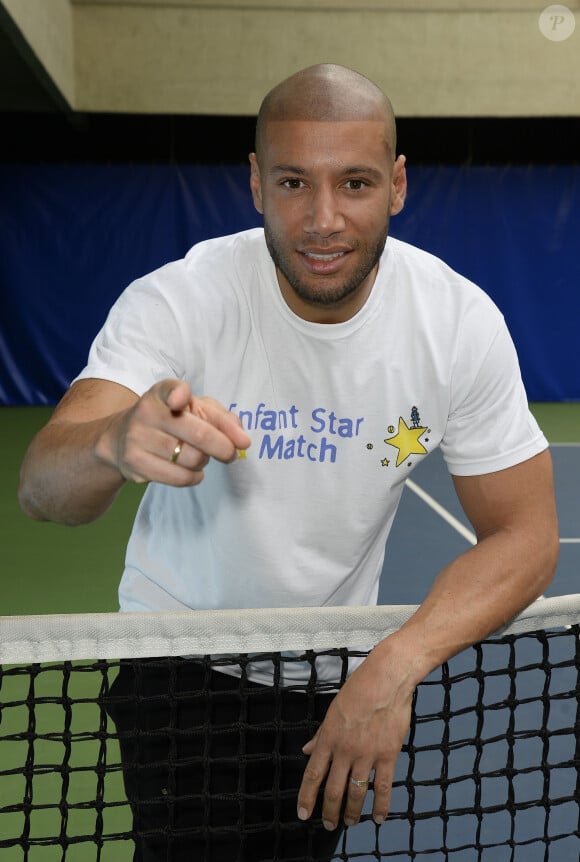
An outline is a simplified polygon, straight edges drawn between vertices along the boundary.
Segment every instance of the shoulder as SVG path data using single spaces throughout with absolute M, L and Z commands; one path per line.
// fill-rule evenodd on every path
M 135 280 L 125 292 L 128 299 L 136 296 L 170 304 L 176 301 L 215 296 L 227 291 L 227 286 L 244 282 L 250 268 L 255 268 L 268 255 L 262 228 L 251 230 L 201 241 L 190 248 L 183 258 L 171 261 Z
M 393 272 L 399 289 L 398 294 L 403 300 L 431 311 L 439 316 L 451 315 L 461 317 L 482 314 L 491 321 L 497 322 L 503 319 L 501 313 L 491 298 L 476 284 L 468 278 L 454 270 L 451 266 L 437 256 L 403 241 L 389 237 L 387 244 L 387 248 L 392 261 Z
M 421 281 L 425 287 L 433 284 L 441 286 L 446 285 L 451 289 L 462 290 L 470 295 L 487 296 L 484 292 L 470 279 L 456 271 L 442 259 L 431 253 L 398 239 L 388 237 L 388 248 L 393 257 L 396 270 L 398 275 L 411 279 L 415 278 Z M 426 277 L 429 282 L 424 282 Z
M 219 264 L 218 271 L 222 271 L 229 266 L 235 267 L 259 261 L 266 250 L 263 228 L 254 228 L 245 231 L 209 239 L 195 244 L 188 252 L 183 260 L 184 267 L 188 272 L 202 265 L 210 265 Z

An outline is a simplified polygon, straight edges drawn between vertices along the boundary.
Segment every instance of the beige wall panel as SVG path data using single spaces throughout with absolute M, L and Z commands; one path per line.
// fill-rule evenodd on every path
M 70 105 L 74 105 L 75 93 L 75 78 L 73 48 L 74 44 L 72 22 L 73 11 L 69 0 L 2 0 L 2 4 L 11 16 L 40 62 L 58 89 Z
M 304 11 L 207 8 L 190 3 L 164 6 L 76 3 L 75 8 L 78 110 L 186 113 L 254 114 L 265 91 L 288 73 L 313 62 L 332 61 L 350 65 L 369 75 L 388 91 L 400 116 L 511 116 L 580 114 L 580 19 L 575 34 L 564 42 L 552 42 L 540 34 L 537 10 L 495 13 L 417 12 Z
M 498 11 L 531 10 L 537 12 L 544 7 L 536 0 L 72 0 L 76 5 L 155 6 L 159 7 L 238 8 L 283 9 L 317 9 L 328 10 L 345 9 L 353 11 L 432 11 Z M 566 6 L 570 9 L 580 9 L 580 0 L 567 0 Z

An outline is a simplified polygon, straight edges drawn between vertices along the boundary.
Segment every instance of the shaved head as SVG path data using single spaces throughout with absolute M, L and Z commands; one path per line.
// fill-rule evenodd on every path
M 396 147 L 396 130 L 394 113 L 390 101 L 378 86 L 361 74 L 343 66 L 332 64 L 319 64 L 297 72 L 273 88 L 265 97 L 259 111 L 256 129 L 256 153 L 259 161 L 263 151 L 269 122 L 295 120 L 318 122 L 329 122 L 375 120 L 384 121 L 386 144 L 394 160 Z

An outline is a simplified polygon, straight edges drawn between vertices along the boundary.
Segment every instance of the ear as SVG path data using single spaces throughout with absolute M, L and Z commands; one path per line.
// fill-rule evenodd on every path
M 407 191 L 406 162 L 406 157 L 403 155 L 399 155 L 394 164 L 392 177 L 391 181 L 392 185 L 391 194 L 391 204 L 390 215 L 397 215 L 404 207 Z
M 257 158 L 255 153 L 250 153 L 249 158 L 251 167 L 250 184 L 254 205 L 257 211 L 263 214 L 262 194 L 260 173 Z

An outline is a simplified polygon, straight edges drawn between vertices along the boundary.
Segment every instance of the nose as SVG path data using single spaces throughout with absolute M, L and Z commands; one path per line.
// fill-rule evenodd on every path
M 334 189 L 326 187 L 322 187 L 312 190 L 310 197 L 309 206 L 304 225 L 306 233 L 316 234 L 322 237 L 327 237 L 344 229 L 345 221 Z

